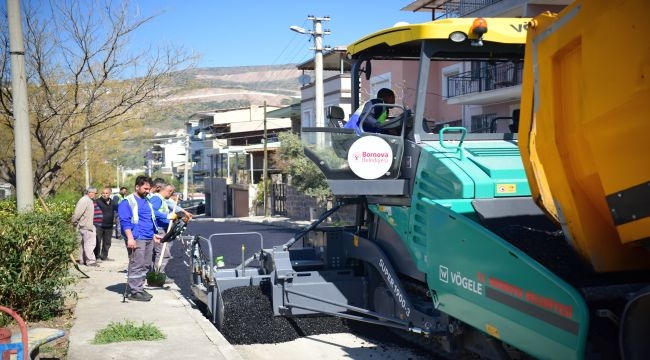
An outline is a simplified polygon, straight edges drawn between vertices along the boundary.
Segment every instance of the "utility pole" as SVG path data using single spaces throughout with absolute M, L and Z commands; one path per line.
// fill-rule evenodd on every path
M 323 50 L 331 48 L 328 47 L 324 48 L 322 39 L 323 35 L 329 35 L 331 30 L 322 30 L 322 22 L 331 20 L 329 16 L 317 17 L 309 15 L 307 19 L 313 21 L 313 31 L 309 31 L 297 26 L 291 26 L 290 30 L 303 34 L 311 34 L 314 39 L 314 46 L 313 50 L 315 51 L 314 63 L 315 69 L 315 90 L 314 94 L 315 102 L 315 122 L 314 126 L 319 127 L 325 127 L 324 116 L 324 101 L 323 78 Z
M 315 59 L 315 93 L 316 127 L 325 127 L 324 116 L 324 100 L 323 77 L 323 47 L 322 36 L 325 34 L 329 34 L 329 30 L 323 33 L 322 26 L 322 21 L 329 21 L 330 19 L 327 15 L 327 17 L 318 18 L 313 16 L 307 18 L 312 20 L 314 29 Z
M 90 179 L 89 162 L 88 155 L 87 140 L 85 139 L 83 140 L 84 144 L 84 159 L 85 179 L 85 189 L 88 189 L 90 186 Z
M 185 149 L 185 163 L 184 167 L 183 186 L 183 200 L 188 200 L 188 184 L 189 168 L 188 170 L 189 164 L 190 142 L 190 137 L 191 123 L 187 121 L 186 126 Z
M 34 180 L 32 164 L 32 154 L 28 107 L 28 102 L 25 71 L 25 59 L 21 20 L 21 14 L 19 0 L 7 0 L 8 25 L 10 36 L 10 52 L 12 81 L 14 128 L 15 158 L 16 187 L 17 207 L 18 212 L 27 212 L 33 210 L 34 204 Z
M 267 105 L 265 100 L 264 103 L 264 109 L 263 132 L 264 145 L 263 148 L 263 172 L 262 176 L 263 186 L 263 194 L 264 198 L 263 202 L 264 210 L 264 216 L 268 218 L 268 206 L 267 202 L 268 192 L 268 186 L 267 179 L 268 173 L 267 146 L 268 139 L 267 134 Z

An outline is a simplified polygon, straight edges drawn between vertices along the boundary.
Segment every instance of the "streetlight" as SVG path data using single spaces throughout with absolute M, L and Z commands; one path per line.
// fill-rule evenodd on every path
M 323 83 L 323 53 L 322 36 L 330 34 L 330 30 L 322 30 L 322 21 L 330 21 L 330 16 L 320 17 L 315 17 L 310 15 L 306 18 L 313 21 L 313 31 L 309 31 L 298 26 L 294 25 L 290 26 L 290 30 L 302 34 L 310 34 L 314 37 L 315 65 L 315 127 L 325 127 L 324 116 L 324 106 Z

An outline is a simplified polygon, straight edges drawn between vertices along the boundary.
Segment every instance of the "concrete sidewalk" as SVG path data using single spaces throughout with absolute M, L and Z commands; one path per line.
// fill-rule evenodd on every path
M 178 287 L 173 283 L 162 288 L 146 288 L 154 297 L 148 302 L 127 301 L 122 303 L 128 257 L 123 240 L 113 239 L 110 255 L 116 261 L 103 261 L 98 268 L 80 265 L 81 270 L 87 273 L 90 278 L 80 280 L 75 287 L 78 297 L 73 325 L 69 337 L 68 360 L 94 359 L 98 360 L 115 359 L 241 359 L 236 351 L 209 321 L 182 296 Z M 96 332 L 113 322 L 122 324 L 127 320 L 139 325 L 146 323 L 154 325 L 166 335 L 166 339 L 157 341 L 145 341 L 123 342 L 101 345 L 92 344 Z

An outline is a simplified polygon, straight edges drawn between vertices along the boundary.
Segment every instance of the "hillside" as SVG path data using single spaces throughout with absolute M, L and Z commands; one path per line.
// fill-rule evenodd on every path
M 239 107 L 253 105 L 263 105 L 266 100 L 267 105 L 286 106 L 299 99 L 300 91 L 300 86 L 297 79 L 303 73 L 293 64 L 286 65 L 238 67 L 218 68 L 198 68 L 190 70 L 178 75 L 174 82 L 174 88 L 169 89 L 169 95 L 158 102 L 159 110 L 149 120 L 158 124 L 160 129 L 177 129 L 180 121 L 184 121 L 195 112 Z

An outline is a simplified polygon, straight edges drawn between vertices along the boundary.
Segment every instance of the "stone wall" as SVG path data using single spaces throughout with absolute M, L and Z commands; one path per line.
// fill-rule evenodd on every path
M 286 185 L 286 201 L 285 206 L 287 213 L 287 217 L 299 220 L 314 220 L 323 212 L 333 206 L 333 201 L 326 204 L 318 205 L 316 199 L 298 192 L 298 191 L 289 185 Z M 356 215 L 356 206 L 348 206 L 340 210 L 331 217 L 328 221 L 345 222 L 353 225 Z
M 308 196 L 299 192 L 291 186 L 287 184 L 286 189 L 286 195 L 285 206 L 287 213 L 287 217 L 298 220 L 311 220 L 313 216 L 317 216 L 323 210 L 318 208 L 316 199 L 314 197 Z

